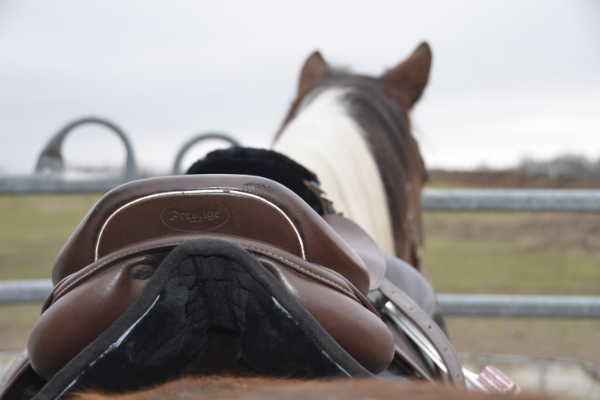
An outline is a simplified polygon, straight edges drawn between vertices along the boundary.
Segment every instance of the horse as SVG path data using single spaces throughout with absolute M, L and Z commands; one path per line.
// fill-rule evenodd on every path
M 222 377 L 186 378 L 130 397 L 181 397 L 182 392 L 191 397 L 246 395 L 250 398 L 314 391 L 316 398 L 336 392 L 369 393 L 382 382 L 372 377 L 441 379 L 464 387 L 465 378 L 444 330 L 432 290 L 420 275 L 423 238 L 419 204 L 421 187 L 428 177 L 416 141 L 411 134 L 408 113 L 427 86 L 432 52 L 424 42 L 403 62 L 376 79 L 330 68 L 318 51 L 310 56 L 302 69 L 296 96 L 270 150 L 236 148 L 211 153 L 190 167 L 187 175 L 210 174 L 199 179 L 189 176 L 134 182 L 113 190 L 86 216 L 59 256 L 52 275 L 57 285 L 44 307 L 29 344 L 30 353 L 21 358 L 15 372 L 20 378 L 5 388 L 18 397 L 17 388 L 54 399 L 85 387 L 114 387 L 116 392 L 162 383 L 192 370 L 200 375 L 218 374 Z M 371 377 L 353 382 L 316 383 L 251 377 L 252 372 L 291 377 Z M 426 346 L 433 346 L 433 359 L 425 359 L 406 337 L 419 331 Z M 381 396 L 414 391 L 409 387 L 398 389 L 402 382 L 387 382 Z M 421 393 L 432 398 L 447 397 L 447 392 L 429 388 Z M 246 394 L 226 389 L 240 384 L 253 389 Z M 404 331 L 395 319 L 411 322 Z M 289 347 L 285 338 L 299 339 Z M 157 349 L 157 356 L 146 349 Z M 288 362 L 292 351 L 295 362 Z
M 273 149 L 288 156 L 318 175 L 323 191 L 333 199 L 336 209 L 364 229 L 375 241 L 383 252 L 403 259 L 422 271 L 423 243 L 423 230 L 420 206 L 420 191 L 427 178 L 427 172 L 416 141 L 411 134 L 409 112 L 420 98 L 428 81 L 432 58 L 430 46 L 424 42 L 405 60 L 378 77 L 351 74 L 346 71 L 330 67 L 318 51 L 307 59 L 301 72 L 296 96 L 275 138 Z

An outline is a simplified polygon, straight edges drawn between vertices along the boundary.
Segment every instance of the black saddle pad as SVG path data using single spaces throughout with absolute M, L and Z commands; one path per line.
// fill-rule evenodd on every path
M 89 389 L 100 389 L 105 392 L 121 392 L 135 390 L 167 381 L 184 375 L 226 373 L 311 378 L 342 376 L 370 376 L 372 375 L 340 347 L 315 320 L 248 251 L 230 242 L 212 239 L 197 239 L 183 244 L 174 249 L 161 264 L 141 296 L 115 323 L 54 376 L 35 398 L 40 399 L 56 399 L 66 394 Z

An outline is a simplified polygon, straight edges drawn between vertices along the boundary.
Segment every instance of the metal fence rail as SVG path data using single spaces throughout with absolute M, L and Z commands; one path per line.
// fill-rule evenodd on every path
M 422 193 L 422 209 L 428 211 L 525 211 L 548 212 L 600 212 L 600 190 L 580 190 L 566 189 L 562 190 L 538 189 L 424 189 Z
M 50 172 L 48 173 L 38 173 L 30 175 L 0 177 L 0 194 L 56 193 L 104 193 L 126 182 L 121 177 L 116 177 L 112 174 L 96 174 L 97 178 L 89 179 L 89 175 L 85 174 L 69 174 Z
M 445 315 L 452 316 L 483 316 L 506 317 L 558 317 L 581 318 L 600 318 L 600 297 L 560 296 L 506 295 L 479 295 L 451 294 L 439 294 L 438 299 Z M 20 280 L 18 281 L 0 281 L 0 304 L 39 302 L 45 301 L 53 287 L 51 280 Z
M 26 280 L 4 281 L 0 281 L 0 304 L 20 303 L 41 302 L 46 300 L 53 288 L 52 281 L 49 279 L 44 279 L 42 280 Z
M 479 294 L 475 295 L 457 294 L 438 294 L 438 300 L 445 315 L 462 316 L 529 317 L 558 317 L 581 318 L 600 318 L 600 297 L 568 296 L 507 295 L 489 295 Z
M 600 212 L 600 190 L 579 190 L 567 189 L 561 190 L 539 189 L 535 190 L 525 189 L 423 189 L 422 194 L 422 210 L 427 211 L 523 211 L 546 212 Z M 0 193 L 22 194 L 27 193 L 76 193 L 95 192 L 104 193 L 123 183 L 123 180 L 109 175 L 90 180 L 76 175 L 71 177 L 50 173 L 48 174 L 36 174 L 25 177 L 0 177 Z

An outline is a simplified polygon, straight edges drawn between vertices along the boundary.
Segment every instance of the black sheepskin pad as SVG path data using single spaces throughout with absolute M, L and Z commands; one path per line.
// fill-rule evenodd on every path
M 318 214 L 323 215 L 322 206 L 316 196 L 306 185 L 304 181 L 312 181 L 319 182 L 315 174 L 296 162 L 284 155 L 270 150 L 235 147 L 222 150 L 211 151 L 205 158 L 199 160 L 188 169 L 187 174 L 228 174 L 260 176 L 277 182 L 285 186 L 294 192 L 310 205 Z
M 307 310 L 298 303 L 262 264 L 243 248 L 227 241 L 203 238 L 189 241 L 176 247 L 164 260 L 151 278 L 141 296 L 113 325 L 73 359 L 47 383 L 34 400 L 52 400 L 66 394 L 93 388 L 112 393 L 120 393 L 145 388 L 187 375 L 241 374 L 256 373 L 261 375 L 298 378 L 367 377 L 372 375 L 336 343 Z

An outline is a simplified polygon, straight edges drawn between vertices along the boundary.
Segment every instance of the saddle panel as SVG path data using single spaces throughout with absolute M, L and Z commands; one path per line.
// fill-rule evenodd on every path
M 51 306 L 44 311 L 36 323 L 30 335 L 28 346 L 31 364 L 36 372 L 45 379 L 49 380 L 72 359 L 112 325 L 140 296 L 148 283 L 148 279 L 135 279 L 132 275 L 133 269 L 139 266 L 152 266 L 155 270 L 160 263 L 151 254 L 131 258 L 118 263 L 74 287 L 63 295 L 52 301 Z
M 256 257 L 275 277 L 300 304 L 312 315 L 334 340 L 356 360 L 368 370 L 374 373 L 380 373 L 388 367 L 392 360 L 394 352 L 394 343 L 391 333 L 381 321 L 377 314 L 364 307 L 359 307 L 347 296 L 342 295 L 339 291 L 331 290 L 323 291 L 320 285 L 309 278 L 290 269 L 275 259 L 260 256 Z M 356 321 L 362 321 L 358 325 Z

